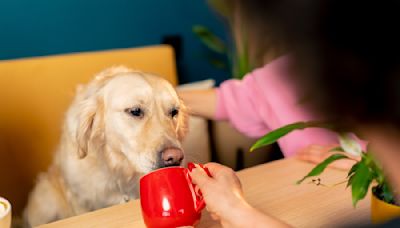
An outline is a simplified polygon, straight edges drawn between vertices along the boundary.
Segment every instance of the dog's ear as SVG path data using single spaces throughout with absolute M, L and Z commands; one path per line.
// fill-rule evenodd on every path
M 64 126 L 73 142 L 76 145 L 78 157 L 81 159 L 87 156 L 90 145 L 96 147 L 102 144 L 94 141 L 98 139 L 103 140 L 101 128 L 103 115 L 103 100 L 99 94 L 106 83 L 119 73 L 133 72 L 130 69 L 122 66 L 117 67 L 112 67 L 104 70 L 96 75 L 94 80 L 83 86 L 78 86 L 76 95 L 73 103 L 67 113 L 67 120 Z
M 89 142 L 92 134 L 92 130 L 97 110 L 98 103 L 96 97 L 95 89 L 91 87 L 87 86 L 78 86 L 76 95 L 73 102 L 68 111 L 66 115 L 66 121 L 64 127 L 64 133 L 67 134 L 76 151 L 74 151 L 80 159 L 84 158 L 88 152 Z
M 177 129 L 178 138 L 180 141 L 184 141 L 183 140 L 187 134 L 188 133 L 189 115 L 187 107 L 185 105 L 181 99 L 180 101 L 179 117 L 177 127 Z
M 77 118 L 78 118 L 78 122 L 76 130 L 76 139 L 78 150 L 78 157 L 81 159 L 85 157 L 86 157 L 88 151 L 89 143 L 92 134 L 92 130 L 97 109 L 97 100 L 93 98 L 89 98 L 80 102 L 79 107 Z

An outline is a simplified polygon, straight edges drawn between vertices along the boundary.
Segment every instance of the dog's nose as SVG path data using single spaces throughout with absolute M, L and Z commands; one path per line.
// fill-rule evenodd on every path
M 168 148 L 161 152 L 161 158 L 163 167 L 174 166 L 179 166 L 181 163 L 184 157 L 183 151 L 181 149 L 175 148 Z

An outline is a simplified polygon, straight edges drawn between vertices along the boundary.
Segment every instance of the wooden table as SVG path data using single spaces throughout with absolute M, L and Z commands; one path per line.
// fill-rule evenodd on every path
M 296 180 L 298 180 L 308 172 L 314 165 L 292 159 L 284 159 L 240 171 L 238 174 L 242 182 L 246 198 L 250 204 L 262 211 L 270 214 L 296 227 L 336 227 L 346 223 L 358 221 L 369 222 L 370 218 L 370 196 L 359 202 L 356 209 L 352 208 L 351 194 L 350 189 L 345 190 L 345 183 L 331 187 L 317 186 L 306 181 L 300 185 L 295 185 Z M 145 227 L 141 216 L 140 203 L 139 199 L 128 203 L 107 208 L 41 226 L 41 228 L 82 227 L 106 227 L 110 228 L 137 227 Z M 323 184 L 330 185 L 341 182 L 346 179 L 346 172 L 332 169 L 329 169 L 320 177 Z M 202 219 L 198 227 L 219 227 L 218 223 L 214 222 L 205 210 Z

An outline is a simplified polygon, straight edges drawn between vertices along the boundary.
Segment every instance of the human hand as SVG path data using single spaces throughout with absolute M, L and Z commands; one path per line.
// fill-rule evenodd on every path
M 193 169 L 190 173 L 193 183 L 199 187 L 202 193 L 207 206 L 207 210 L 210 212 L 213 219 L 220 220 L 222 225 L 225 227 L 236 227 L 240 226 L 239 223 L 243 222 L 241 218 L 242 211 L 250 208 L 244 198 L 241 183 L 234 171 L 228 167 L 215 163 L 209 163 L 204 166 L 209 170 L 212 178 L 207 175 L 203 169 L 199 168 Z
M 215 163 L 208 163 L 205 166 L 213 177 L 209 177 L 203 169 L 196 168 L 191 171 L 190 175 L 194 184 L 198 186 L 202 192 L 205 201 L 207 206 L 207 210 L 210 212 L 213 219 L 220 220 L 222 226 L 232 228 L 252 227 L 256 228 L 261 227 L 266 227 L 287 228 L 289 226 L 283 222 L 267 214 L 265 214 L 250 206 L 244 198 L 241 183 L 237 176 L 233 170 L 225 166 Z
M 301 160 L 306 161 L 317 164 L 323 161 L 334 153 L 342 153 L 339 151 L 330 151 L 334 148 L 340 146 L 338 145 L 330 145 L 326 146 L 318 145 L 313 144 L 315 145 L 310 145 L 304 148 L 297 153 L 297 158 Z M 329 167 L 336 168 L 336 169 L 349 170 L 360 158 L 361 157 L 352 156 L 347 153 L 345 154 L 352 159 L 344 159 L 338 160 L 330 164 Z

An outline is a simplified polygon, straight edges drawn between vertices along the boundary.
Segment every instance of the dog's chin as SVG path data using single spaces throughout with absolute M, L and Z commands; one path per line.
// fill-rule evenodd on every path
M 171 166 L 163 166 L 157 163 L 155 163 L 151 166 L 147 167 L 141 167 L 139 171 L 138 169 L 139 176 L 143 176 L 147 174 L 157 170 L 159 169 L 171 167 L 182 167 L 183 164 Z
M 163 168 L 172 167 L 182 167 L 183 164 L 182 163 L 178 165 L 168 166 L 163 165 L 159 162 L 157 162 L 150 165 L 146 166 L 141 166 L 137 167 L 139 173 L 142 173 L 144 175 L 156 170 Z
M 162 164 L 158 162 L 157 163 L 156 162 L 152 168 L 152 172 L 153 171 L 164 168 L 175 167 L 183 167 L 183 163 L 178 164 L 174 165 L 171 165 L 167 166 Z
M 156 163 L 147 159 L 141 159 L 141 161 L 133 163 L 132 166 L 133 164 L 135 168 L 137 173 L 144 174 L 146 174 L 155 170 L 156 168 Z
M 163 168 L 178 167 L 183 167 L 182 164 L 181 162 L 181 164 L 169 165 L 168 166 L 162 165 L 156 167 L 155 170 Z

